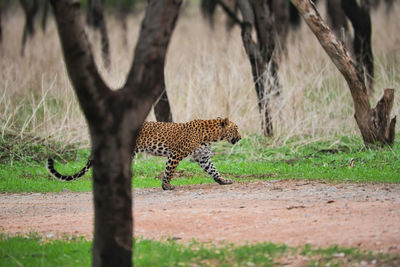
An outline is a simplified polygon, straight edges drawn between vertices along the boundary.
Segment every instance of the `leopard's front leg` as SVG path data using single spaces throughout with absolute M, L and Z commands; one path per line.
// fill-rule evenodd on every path
M 192 154 L 192 158 L 199 164 L 201 168 L 209 174 L 214 180 L 215 181 L 221 185 L 225 185 L 234 183 L 233 182 L 233 181 L 229 179 L 223 179 L 218 171 L 214 165 L 211 161 L 211 157 L 212 153 L 210 144 L 197 150 Z
M 172 154 L 168 156 L 168 157 L 165 169 L 163 175 L 162 184 L 162 188 L 165 190 L 171 190 L 175 189 L 175 186 L 171 185 L 170 182 L 175 171 L 181 159 L 178 159 L 178 157 Z

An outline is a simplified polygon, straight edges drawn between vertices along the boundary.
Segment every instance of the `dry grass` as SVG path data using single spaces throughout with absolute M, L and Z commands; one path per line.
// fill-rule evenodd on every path
M 186 121 L 197 118 L 229 117 L 236 122 L 244 133 L 260 133 L 260 121 L 249 64 L 243 48 L 239 29 L 235 28 L 230 34 L 226 33 L 222 18 L 214 31 L 210 30 L 194 7 L 189 7 L 181 16 L 171 42 L 167 59 L 166 72 L 166 83 L 175 121 Z M 2 134 L 7 133 L 23 136 L 28 135 L 38 136 L 68 143 L 88 141 L 88 135 L 85 121 L 81 113 L 65 69 L 55 26 L 52 21 L 44 34 L 39 30 L 34 38 L 28 41 L 24 59 L 19 56 L 23 24 L 23 17 L 19 11 L 15 14 L 6 14 L 3 23 L 3 42 L 0 48 L 0 129 Z M 350 93 L 343 79 L 306 26 L 302 25 L 299 31 L 290 35 L 288 41 L 288 52 L 280 64 L 279 77 L 282 87 L 281 97 L 274 99 L 274 112 L 275 142 L 282 143 L 294 136 L 301 138 L 305 136 L 315 139 L 346 135 L 358 134 L 353 115 L 353 107 Z M 382 8 L 372 14 L 373 28 L 373 46 L 375 57 L 376 80 L 375 85 L 376 94 L 370 102 L 374 104 L 384 88 L 400 88 L 400 39 L 398 22 L 400 18 L 400 3 L 396 3 L 392 14 L 388 17 Z M 90 33 L 97 63 L 104 78 L 111 87 L 117 88 L 123 84 L 131 63 L 132 55 L 142 15 L 129 18 L 127 47 L 122 42 L 122 29 L 115 19 L 109 17 L 108 24 L 110 38 L 112 66 L 110 72 L 104 69 L 100 56 L 99 38 L 95 33 Z M 399 103 L 400 97 L 397 90 L 395 96 L 394 115 L 398 115 L 400 110 Z M 154 116 L 150 113 L 149 120 L 153 120 Z

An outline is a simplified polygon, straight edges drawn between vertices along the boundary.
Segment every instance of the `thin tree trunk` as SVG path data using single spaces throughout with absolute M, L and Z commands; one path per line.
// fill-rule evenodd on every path
M 386 13 L 389 14 L 394 10 L 393 8 L 394 0 L 384 0 L 384 1 L 386 5 Z
M 82 109 L 89 126 L 92 145 L 93 168 L 94 221 L 93 266 L 132 266 L 132 248 L 133 228 L 131 182 L 131 166 L 132 154 L 139 129 L 154 103 L 162 93 L 164 81 L 164 69 L 166 52 L 179 11 L 181 1 L 155 0 L 150 0 L 148 4 L 135 51 L 133 62 L 126 83 L 123 88 L 113 91 L 104 82 L 98 72 L 93 57 L 84 29 L 84 23 L 79 0 L 51 0 L 68 72 Z
M 2 1 L 0 0 L 0 45 L 2 42 Z
M 393 104 L 394 89 L 385 89 L 383 97 L 378 103 L 376 107 L 372 109 L 370 105 L 367 90 L 362 73 L 357 69 L 356 65 L 348 54 L 345 48 L 332 32 L 322 19 L 314 5 L 308 0 L 291 0 L 319 41 L 321 45 L 345 79 L 349 87 L 353 100 L 355 112 L 355 119 L 359 128 L 365 144 L 370 145 L 378 144 L 385 145 L 392 145 L 394 141 L 396 117 L 391 120 L 390 115 Z
M 290 10 L 289 1 L 275 0 L 269 0 L 273 3 L 271 3 L 272 7 L 271 11 L 273 15 L 274 20 L 273 21 L 276 37 L 275 38 L 277 41 L 277 46 L 278 50 L 282 52 L 286 51 L 286 42 L 289 31 L 289 22 Z
M 216 9 L 217 3 L 217 1 L 215 0 L 201 0 L 201 5 L 200 5 L 203 17 L 207 19 L 209 23 L 212 28 L 214 27 L 214 14 Z
M 21 44 L 21 53 L 20 51 L 21 56 L 24 56 L 24 54 L 26 42 L 28 38 L 33 36 L 35 32 L 34 27 L 34 19 L 37 13 L 38 9 L 38 0 L 20 0 L 20 2 L 25 14 L 25 22 L 22 39 Z
M 270 98 L 275 94 L 279 94 L 279 85 L 277 73 L 278 65 L 274 57 L 275 49 L 275 38 L 273 22 L 273 18 L 267 3 L 262 1 L 254 0 L 238 0 L 238 7 L 243 17 L 242 28 L 242 38 L 243 44 L 251 65 L 254 83 L 257 94 L 258 100 L 259 111 L 261 115 L 261 127 L 265 136 L 273 136 L 273 127 L 270 106 Z M 257 43 L 252 39 L 252 28 L 256 29 Z
M 353 48 L 356 59 L 360 69 L 366 77 L 368 93 L 372 95 L 373 91 L 374 69 L 374 63 L 372 51 L 371 36 L 371 21 L 369 9 L 369 5 L 368 0 L 362 0 L 360 5 L 357 4 L 356 0 L 341 0 L 341 5 L 346 15 L 351 22 L 354 30 Z
M 111 64 L 109 48 L 109 41 L 106 24 L 104 13 L 103 0 L 88 0 L 87 15 L 87 24 L 93 27 L 94 29 L 99 30 L 101 36 L 101 40 L 102 54 L 104 65 L 109 70 Z
M 349 36 L 347 19 L 343 9 L 342 10 L 341 4 L 341 0 L 327 0 L 326 2 L 326 6 L 329 26 L 331 27 L 336 35 L 341 41 L 345 42 L 347 48 L 348 48 L 347 43 L 348 41 L 349 43 Z
M 299 14 L 295 6 L 290 2 L 289 9 L 289 17 L 290 25 L 291 25 L 293 29 L 297 29 L 300 25 L 301 19 Z
M 165 89 L 154 107 L 154 111 L 155 115 L 157 121 L 166 122 L 171 122 L 173 121 L 172 116 L 172 114 L 170 106 L 168 97 L 167 92 Z
M 44 0 L 42 4 L 43 4 L 43 11 L 41 23 L 42 31 L 44 32 L 46 31 L 49 12 L 48 13 L 49 9 L 49 2 L 48 0 Z

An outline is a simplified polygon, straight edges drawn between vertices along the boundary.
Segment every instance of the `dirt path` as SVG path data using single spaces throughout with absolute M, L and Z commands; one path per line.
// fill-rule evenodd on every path
M 330 245 L 351 246 L 378 251 L 400 253 L 400 185 L 388 184 L 341 184 L 335 185 L 316 182 L 296 181 L 274 181 L 222 186 L 216 184 L 182 187 L 174 191 L 164 192 L 160 188 L 135 190 L 134 205 L 135 235 L 156 239 L 171 237 L 183 241 L 194 239 L 207 242 L 233 242 L 238 243 L 271 241 L 295 246 L 308 243 L 317 246 L 326 247 Z M 90 237 L 93 229 L 92 193 L 65 193 L 0 194 L 0 231 L 15 233 L 39 232 L 51 237 L 64 234 L 83 235 Z

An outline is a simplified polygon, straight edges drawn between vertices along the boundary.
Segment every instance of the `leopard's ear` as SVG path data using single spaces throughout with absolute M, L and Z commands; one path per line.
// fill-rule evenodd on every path
M 228 125 L 229 121 L 229 119 L 227 118 L 223 119 L 221 122 L 221 126 L 224 127 L 227 125 Z

